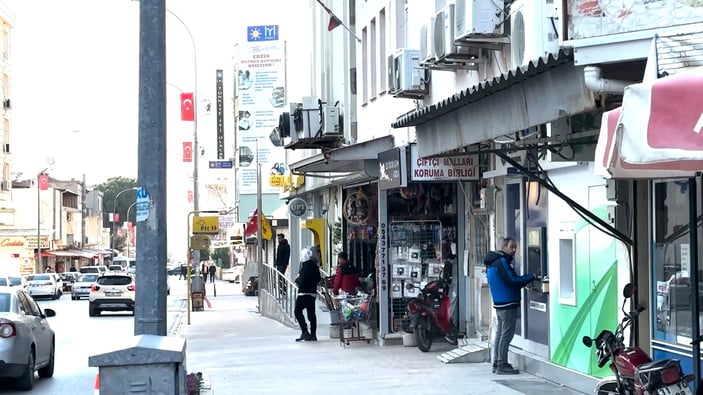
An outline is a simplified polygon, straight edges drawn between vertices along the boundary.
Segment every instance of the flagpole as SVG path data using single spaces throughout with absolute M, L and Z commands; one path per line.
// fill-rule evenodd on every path
M 262 245 L 263 231 L 263 223 L 262 200 L 262 195 L 261 168 L 259 148 L 259 140 L 257 137 L 256 142 L 256 154 L 257 176 L 257 259 L 259 263 L 263 263 Z

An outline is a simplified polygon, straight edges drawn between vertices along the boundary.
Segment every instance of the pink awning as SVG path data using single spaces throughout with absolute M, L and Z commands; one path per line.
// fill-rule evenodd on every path
M 626 88 L 622 106 L 603 114 L 600 135 L 596 149 L 595 161 L 596 173 L 607 177 L 618 178 L 664 178 L 693 176 L 696 172 L 703 171 L 703 102 L 700 98 L 703 88 L 703 66 L 691 70 L 645 83 L 631 85 Z

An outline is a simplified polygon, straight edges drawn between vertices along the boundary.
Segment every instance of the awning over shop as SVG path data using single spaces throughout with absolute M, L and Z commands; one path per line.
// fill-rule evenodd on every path
M 378 177 L 379 168 L 378 163 L 378 153 L 388 150 L 394 147 L 393 136 L 389 135 L 382 137 L 330 150 L 310 157 L 290 165 L 291 170 L 296 173 L 349 173 L 362 172 L 374 177 Z
M 625 91 L 622 107 L 604 113 L 595 157 L 597 174 L 614 178 L 655 178 L 690 177 L 703 170 L 703 112 L 700 106 L 700 94 L 703 90 L 703 67 L 699 67 L 671 76 L 628 86 Z
M 586 86 L 583 67 L 574 65 L 572 52 L 568 49 L 563 49 L 556 53 L 531 61 L 528 65 L 511 70 L 499 76 L 463 90 L 448 98 L 400 117 L 392 126 L 396 128 L 415 126 L 420 156 L 425 157 L 437 155 L 548 122 L 573 114 L 581 113 L 596 108 L 593 93 Z
M 41 255 L 47 256 L 68 257 L 72 257 L 92 259 L 96 257 L 98 254 L 97 252 L 80 250 L 49 250 L 51 251 L 46 251 Z

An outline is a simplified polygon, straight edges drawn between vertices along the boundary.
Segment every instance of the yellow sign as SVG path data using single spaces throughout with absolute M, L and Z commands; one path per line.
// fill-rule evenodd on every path
M 219 217 L 215 216 L 194 216 L 192 220 L 192 234 L 219 234 Z
M 263 217 L 262 228 L 262 238 L 267 240 L 271 240 L 273 236 L 272 231 L 270 224 L 268 220 L 265 216 L 261 216 Z
M 210 248 L 211 242 L 209 236 L 205 235 L 197 234 L 190 237 L 190 248 L 195 249 L 201 250 L 208 249 Z
M 269 178 L 269 185 L 273 187 L 283 187 L 284 185 L 284 176 L 280 175 L 271 175 Z

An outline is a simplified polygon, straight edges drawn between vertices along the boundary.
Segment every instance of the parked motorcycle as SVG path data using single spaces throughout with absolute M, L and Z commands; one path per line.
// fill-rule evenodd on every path
M 674 359 L 668 359 L 653 361 L 641 348 L 624 344 L 624 332 L 638 315 L 645 310 L 644 306 L 639 305 L 629 313 L 625 311 L 625 303 L 634 295 L 635 287 L 631 284 L 627 284 L 623 290 L 624 301 L 621 309 L 625 317 L 617 326 L 615 334 L 605 328 L 595 339 L 584 335 L 583 340 L 584 345 L 591 348 L 595 343 L 598 367 L 602 367 L 609 363 L 614 375 L 602 379 L 596 384 L 595 394 L 667 395 L 688 395 L 692 393 L 689 383 L 694 379 L 693 375 L 684 375 L 681 369 L 679 361 Z
M 429 282 L 422 288 L 413 284 L 406 284 L 406 289 L 412 290 L 416 288 L 419 290 L 419 296 L 409 299 L 406 307 L 409 320 L 406 330 L 414 332 L 418 348 L 425 353 L 430 350 L 434 338 L 442 336 L 452 345 L 457 345 L 457 331 L 451 319 L 451 305 L 448 290 L 449 285 L 446 280 L 441 279 Z

